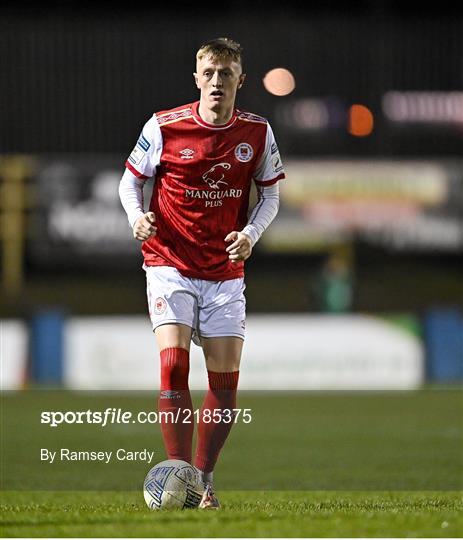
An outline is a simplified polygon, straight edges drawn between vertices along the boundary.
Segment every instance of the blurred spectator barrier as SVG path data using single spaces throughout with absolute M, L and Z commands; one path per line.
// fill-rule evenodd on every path
M 63 312 L 57 309 L 41 310 L 32 317 L 30 329 L 31 333 L 31 358 L 32 376 L 33 380 L 42 383 L 60 384 L 62 379 L 63 355 L 63 345 L 65 317 Z
M 420 387 L 424 379 L 424 352 L 419 338 L 400 327 L 375 317 L 363 316 L 254 315 L 247 318 L 247 336 L 244 347 L 240 378 L 241 389 L 313 390 L 326 389 L 412 389 Z M 76 318 L 71 320 L 66 329 L 66 345 L 64 380 L 68 387 L 86 389 L 125 388 L 157 388 L 159 384 L 158 354 L 147 318 Z M 206 388 L 206 375 L 201 348 L 192 345 L 190 382 L 193 389 Z
M 3 390 L 10 390 L 22 388 L 26 381 L 27 377 L 28 334 L 28 330 L 27 325 L 24 321 L 14 319 L 10 320 L 0 320 L 0 388 Z
M 418 318 L 406 314 L 384 317 L 361 315 L 324 315 L 274 314 L 249 316 L 239 385 L 244 389 L 285 390 L 404 390 L 420 388 L 425 381 L 451 382 L 463 380 L 463 316 L 457 309 L 435 309 L 426 314 L 422 329 Z M 19 389 L 27 382 L 27 358 L 31 358 L 31 382 L 62 384 L 71 389 L 154 389 L 159 387 L 158 353 L 148 318 L 143 316 L 97 317 L 66 317 L 61 310 L 40 311 L 31 319 L 29 327 L 21 320 L 0 320 L 1 338 L 1 389 Z M 201 348 L 191 346 L 191 389 L 203 389 L 207 382 Z
M 463 317 L 461 312 L 456 309 L 443 308 L 430 310 L 425 319 L 425 335 L 427 354 L 427 370 L 430 380 L 442 382 L 449 382 L 463 379 Z
M 420 339 L 411 331 L 394 321 L 361 315 L 312 316 L 308 315 L 254 315 L 247 318 L 247 330 L 239 386 L 244 389 L 306 390 L 337 389 L 418 389 L 424 381 L 424 350 Z M 38 315 L 32 322 L 31 358 L 35 364 L 31 372 L 42 382 L 55 381 L 61 372 L 66 387 L 76 389 L 154 389 L 159 387 L 158 353 L 148 317 L 75 317 L 64 320 L 60 312 L 46 312 Z M 201 348 L 192 345 L 190 382 L 192 390 L 204 388 L 207 380 Z M 24 355 L 24 345 L 5 349 L 3 355 L 7 366 L 14 366 Z M 7 378 L 8 387 L 15 387 L 17 376 Z

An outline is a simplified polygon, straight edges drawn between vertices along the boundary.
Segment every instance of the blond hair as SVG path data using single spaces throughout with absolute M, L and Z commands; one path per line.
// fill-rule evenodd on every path
M 239 63 L 242 64 L 242 54 L 243 50 L 240 44 L 229 38 L 221 37 L 209 41 L 201 45 L 201 46 L 197 52 L 196 57 L 197 61 L 199 61 L 206 57 L 210 57 L 214 59 L 230 59 Z

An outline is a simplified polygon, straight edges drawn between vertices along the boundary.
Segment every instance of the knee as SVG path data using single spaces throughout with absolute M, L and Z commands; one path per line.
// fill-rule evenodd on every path
M 189 366 L 179 365 L 178 364 L 172 365 L 166 365 L 161 362 L 162 378 L 165 381 L 173 381 L 188 378 L 189 372 Z
M 188 350 L 189 352 L 192 330 L 191 328 L 181 324 L 165 324 L 167 325 L 162 325 L 156 328 L 155 335 L 159 351 L 170 348 L 180 348 Z

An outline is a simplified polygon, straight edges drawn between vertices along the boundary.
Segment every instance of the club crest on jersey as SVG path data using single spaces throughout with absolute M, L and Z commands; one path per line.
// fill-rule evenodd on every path
M 253 155 L 253 149 L 251 145 L 247 143 L 241 143 L 236 146 L 235 151 L 235 156 L 238 161 L 243 162 L 248 162 L 252 159 Z
M 155 313 L 159 315 L 165 312 L 167 305 L 165 299 L 161 297 L 157 297 L 154 304 L 154 309 Z

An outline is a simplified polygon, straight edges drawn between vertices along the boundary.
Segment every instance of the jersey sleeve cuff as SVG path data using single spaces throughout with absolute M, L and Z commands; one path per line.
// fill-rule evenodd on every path
M 248 235 L 251 239 L 251 245 L 253 248 L 259 239 L 259 234 L 257 230 L 250 223 L 243 228 L 241 232 Z
M 134 226 L 137 220 L 144 215 L 144 212 L 140 210 L 135 210 L 137 211 L 131 212 L 128 216 L 128 220 L 131 228 L 133 229 Z
M 143 180 L 147 180 L 149 177 L 145 175 L 144 175 L 135 169 L 127 159 L 124 166 L 131 171 L 136 177 Z
M 265 180 L 258 180 L 254 179 L 255 184 L 261 186 L 269 186 L 274 184 L 280 180 L 285 178 L 285 174 L 281 173 L 276 177 L 271 179 Z

